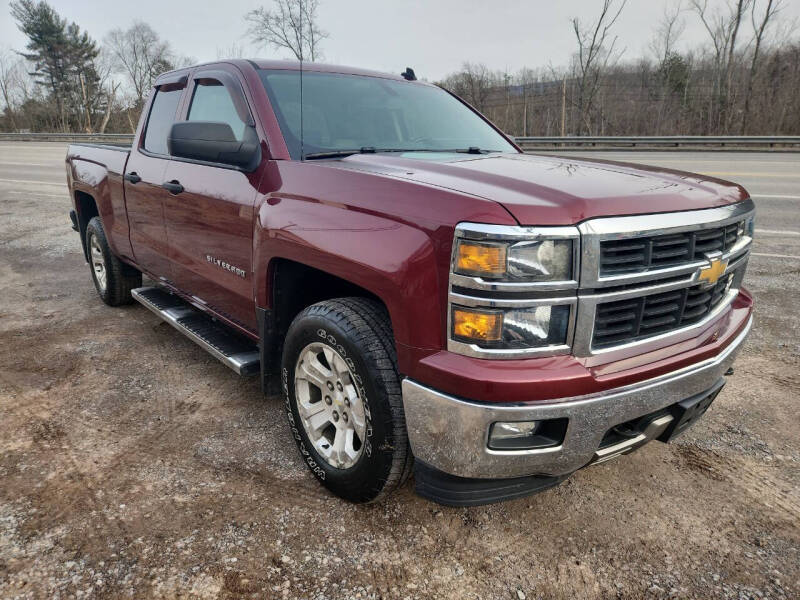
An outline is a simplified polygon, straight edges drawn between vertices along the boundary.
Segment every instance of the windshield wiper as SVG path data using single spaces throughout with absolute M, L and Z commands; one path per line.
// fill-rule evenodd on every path
M 317 152 L 304 155 L 304 159 L 314 159 L 331 158 L 344 157 L 357 154 L 392 153 L 397 153 L 417 151 L 424 152 L 435 152 L 436 150 L 397 149 L 393 148 L 383 148 L 377 149 L 371 146 L 366 146 L 357 150 L 353 149 L 346 149 Z
M 359 149 L 347 149 L 327 151 L 306 154 L 302 157 L 305 159 L 311 159 L 336 158 L 349 156 L 355 154 L 374 153 L 375 149 L 372 147 L 363 147 Z
M 502 150 L 484 150 L 477 147 L 471 147 L 467 148 L 446 149 L 424 148 L 391 149 L 375 149 L 374 152 L 382 153 L 411 153 L 415 152 L 426 153 L 459 153 L 484 154 L 502 152 Z
M 445 149 L 423 148 L 395 149 L 377 149 L 376 152 L 384 152 L 411 153 L 415 152 L 424 153 L 458 153 L 481 154 L 485 154 L 503 152 L 502 150 L 486 150 L 475 147 L 471 147 L 467 148 L 457 148 Z
M 496 152 L 502 152 L 499 150 L 485 150 L 475 146 L 470 147 L 465 149 L 463 148 L 459 149 L 455 149 L 454 152 L 460 153 L 477 154 L 486 154 Z
M 502 152 L 501 150 L 484 150 L 477 147 L 450 149 L 412 148 L 377 148 L 369 146 L 358 149 L 345 149 L 311 153 L 304 155 L 303 159 L 311 159 L 338 158 L 350 156 L 356 154 L 393 153 L 455 153 L 484 154 Z

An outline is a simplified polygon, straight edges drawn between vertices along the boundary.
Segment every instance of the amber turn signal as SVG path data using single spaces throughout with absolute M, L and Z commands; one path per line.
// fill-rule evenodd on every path
M 501 340 L 503 317 L 502 313 L 482 311 L 457 307 L 453 309 L 452 317 L 453 337 L 486 342 L 496 342 Z
M 493 277 L 500 277 L 506 273 L 506 257 L 507 247 L 502 245 L 459 240 L 457 251 L 456 272 L 462 274 Z

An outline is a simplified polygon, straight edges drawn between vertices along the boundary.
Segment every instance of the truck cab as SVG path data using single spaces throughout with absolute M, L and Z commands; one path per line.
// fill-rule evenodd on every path
M 527 155 L 477 111 L 447 91 L 415 79 L 411 70 L 397 76 L 339 66 L 235 59 L 165 73 L 155 82 L 130 148 L 82 144 L 70 145 L 66 162 L 73 220 L 99 296 L 114 306 L 138 301 L 240 374 L 260 376 L 265 393 L 282 395 L 293 437 L 309 470 L 332 492 L 355 503 L 379 500 L 413 475 L 417 492 L 435 501 L 453 505 L 479 504 L 521 496 L 555 485 L 580 468 L 626 454 L 653 440 L 670 441 L 699 419 L 722 389 L 736 354 L 751 328 L 753 300 L 742 285 L 753 236 L 754 204 L 742 186 L 709 177 L 657 168 L 569 157 Z

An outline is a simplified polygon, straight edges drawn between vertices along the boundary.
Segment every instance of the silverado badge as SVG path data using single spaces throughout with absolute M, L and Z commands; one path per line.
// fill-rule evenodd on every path
M 698 280 L 709 286 L 714 285 L 724 273 L 727 267 L 728 261 L 718 256 L 713 257 L 709 256 L 710 265 L 701 269 L 699 275 Z
M 210 263 L 228 271 L 242 278 L 246 278 L 246 272 L 242 269 L 210 255 L 206 255 L 206 260 Z

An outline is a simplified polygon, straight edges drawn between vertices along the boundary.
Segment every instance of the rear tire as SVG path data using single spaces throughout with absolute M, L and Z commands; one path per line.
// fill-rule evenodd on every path
M 301 312 L 292 323 L 286 336 L 282 361 L 282 382 L 287 418 L 304 462 L 325 487 L 341 498 L 358 503 L 372 502 L 382 498 L 402 484 L 410 473 L 413 460 L 407 436 L 394 343 L 389 317 L 384 307 L 373 300 L 362 298 L 341 298 L 312 305 Z
M 86 245 L 93 282 L 100 298 L 109 306 L 116 306 L 133 303 L 131 290 L 142 286 L 142 275 L 138 270 L 122 262 L 114 255 L 109 246 L 100 217 L 93 217 L 87 225 L 86 234 Z

